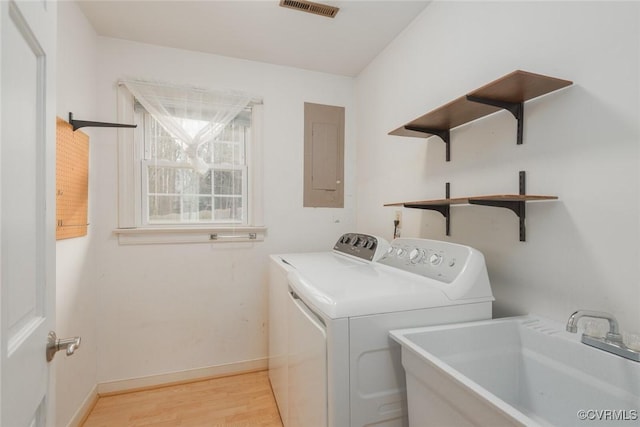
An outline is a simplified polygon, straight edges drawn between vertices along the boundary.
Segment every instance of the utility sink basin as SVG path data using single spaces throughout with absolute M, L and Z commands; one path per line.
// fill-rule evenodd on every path
M 410 425 L 415 427 L 520 426 L 582 426 L 640 426 L 640 364 L 580 343 L 578 335 L 565 332 L 562 325 L 531 316 L 468 323 L 391 331 L 390 336 L 402 346 L 402 361 L 406 374 Z

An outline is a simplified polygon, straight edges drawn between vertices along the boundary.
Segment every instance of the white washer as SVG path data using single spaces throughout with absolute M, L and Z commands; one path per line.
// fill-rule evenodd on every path
M 384 239 L 356 233 L 342 235 L 331 252 L 286 254 L 271 256 L 269 295 L 269 374 L 277 404 L 285 427 L 357 427 L 374 425 L 387 427 L 408 425 L 404 372 L 400 360 L 400 347 L 388 337 L 388 330 L 476 320 L 490 319 L 493 300 L 483 255 L 473 248 L 446 242 L 421 239 L 395 239 L 390 246 Z

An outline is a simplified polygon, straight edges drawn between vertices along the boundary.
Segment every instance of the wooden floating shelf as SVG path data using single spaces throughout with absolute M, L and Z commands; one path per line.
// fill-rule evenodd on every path
M 477 205 L 509 209 L 517 215 L 519 219 L 519 227 L 520 241 L 526 241 L 526 203 L 536 201 L 548 201 L 557 200 L 558 196 L 540 195 L 534 195 L 526 194 L 526 175 L 525 171 L 519 171 L 519 194 L 508 194 L 475 196 L 450 198 L 450 183 L 445 183 L 445 198 L 419 201 L 403 202 L 385 204 L 386 207 L 395 206 L 418 209 L 433 210 L 438 212 L 444 216 L 446 228 L 445 235 L 450 236 L 450 219 L 451 221 L 450 208 L 453 205 Z
M 517 143 L 522 144 L 524 120 L 524 102 L 574 84 L 574 82 L 524 71 L 516 70 L 488 84 L 454 100 L 390 132 L 389 135 L 427 138 L 434 135 L 438 136 L 446 143 L 447 161 L 450 161 L 450 130 L 457 127 L 499 111 L 505 109 L 511 112 L 518 121 L 518 130 Z
M 496 195 L 474 196 L 454 198 L 444 199 L 436 199 L 420 201 L 404 202 L 386 204 L 383 206 L 400 206 L 410 208 L 418 208 L 422 206 L 460 205 L 471 204 L 475 201 L 518 202 L 558 200 L 558 196 L 536 195 L 526 195 L 508 194 L 506 195 Z

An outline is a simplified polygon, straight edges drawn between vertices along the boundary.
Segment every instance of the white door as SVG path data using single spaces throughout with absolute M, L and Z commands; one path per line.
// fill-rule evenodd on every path
M 0 293 L 0 425 L 4 427 L 42 426 L 53 425 L 53 387 L 45 354 L 48 332 L 54 327 L 55 293 L 55 91 L 56 5 L 54 1 L 34 0 L 26 1 L 0 0 Z

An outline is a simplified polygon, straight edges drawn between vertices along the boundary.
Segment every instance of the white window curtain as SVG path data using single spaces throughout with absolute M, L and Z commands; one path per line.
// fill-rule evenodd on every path
M 192 167 L 200 173 L 207 173 L 208 165 L 198 155 L 198 148 L 202 145 L 214 140 L 237 115 L 248 106 L 251 101 L 251 95 L 238 91 L 215 91 L 161 84 L 144 81 L 122 81 L 136 99 L 167 132 L 180 143 Z

